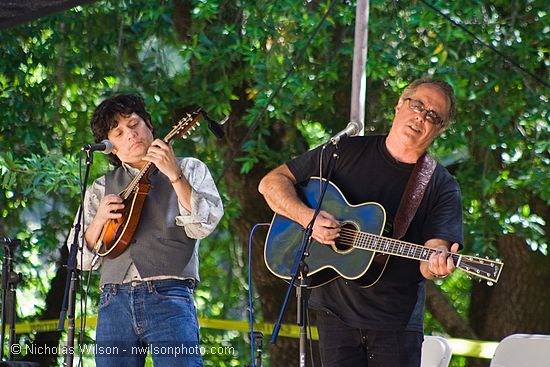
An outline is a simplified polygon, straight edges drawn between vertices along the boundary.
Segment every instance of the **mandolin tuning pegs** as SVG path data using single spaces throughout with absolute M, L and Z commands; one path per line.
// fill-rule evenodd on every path
M 197 121 L 196 124 L 196 126 L 200 126 L 200 121 Z
M 491 287 L 495 284 L 491 281 L 487 281 L 486 284 L 490 287 Z
M 188 136 L 189 135 L 186 134 L 182 135 L 182 139 L 186 140 Z

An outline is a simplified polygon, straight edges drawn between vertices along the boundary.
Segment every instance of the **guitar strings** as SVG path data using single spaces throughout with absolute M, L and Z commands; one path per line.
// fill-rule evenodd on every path
M 375 251 L 388 254 L 408 255 L 407 257 L 419 260 L 427 261 L 432 254 L 441 251 L 436 249 L 432 249 L 421 245 L 408 243 L 406 242 L 370 233 L 342 227 L 340 232 L 340 236 L 337 240 L 337 243 L 353 247 L 367 249 L 371 248 Z M 497 261 L 493 261 L 472 256 L 465 256 L 454 253 L 448 252 L 448 256 L 452 258 L 456 266 L 459 261 L 467 263 L 473 264 L 490 266 L 499 269 L 501 268 L 501 263 Z M 474 273 L 470 271 L 471 274 L 477 275 L 483 277 L 481 273 L 488 274 L 484 278 L 491 281 L 495 280 L 487 276 L 492 272 L 479 270 Z M 408 248 L 408 251 L 398 250 L 401 245 L 404 249 Z M 464 270 L 471 270 L 468 268 L 460 267 Z M 382 242 L 387 242 L 383 247 Z M 410 255 L 417 255 L 415 257 Z
M 398 240 L 371 233 L 345 227 L 341 227 L 340 231 L 340 235 L 336 240 L 336 244 L 344 245 L 387 254 L 401 256 L 417 260 L 428 261 L 433 253 L 438 253 L 443 251 L 408 242 Z M 487 280 L 491 283 L 498 280 L 502 266 L 502 262 L 465 255 L 461 255 L 456 253 L 446 252 L 452 259 L 455 265 L 470 274 Z M 484 270 L 479 268 L 479 265 L 488 266 L 493 270 Z
M 337 240 L 337 242 L 344 245 L 360 247 L 367 247 L 372 242 L 374 248 L 382 249 L 381 244 L 377 245 L 375 241 L 386 241 L 391 249 L 401 245 L 407 245 L 407 247 L 414 249 L 414 252 L 418 251 L 423 252 L 428 251 L 424 259 L 428 259 L 433 253 L 438 252 L 438 250 L 415 244 L 411 244 L 401 241 L 368 233 L 346 228 L 341 228 L 340 236 Z M 448 254 L 455 260 L 459 260 L 460 255 L 453 253 Z

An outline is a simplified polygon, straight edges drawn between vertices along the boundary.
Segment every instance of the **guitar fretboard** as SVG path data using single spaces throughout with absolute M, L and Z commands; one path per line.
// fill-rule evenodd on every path
M 442 250 L 433 249 L 423 246 L 377 235 L 366 232 L 344 229 L 345 233 L 343 237 L 346 238 L 345 242 L 351 242 L 351 245 L 355 248 L 408 258 L 416 260 L 427 261 L 433 253 L 440 252 Z M 447 253 L 452 259 L 455 266 L 470 274 L 487 280 L 491 282 L 497 282 L 499 278 L 502 268 L 502 262 L 466 255 L 461 255 L 454 253 Z
M 357 235 L 353 244 L 354 247 L 386 254 L 409 258 L 419 260 L 428 261 L 431 255 L 436 252 L 440 252 L 439 250 L 433 249 L 418 245 L 398 240 L 380 236 L 365 232 L 357 232 Z M 456 266 L 459 261 L 461 255 L 450 253 Z

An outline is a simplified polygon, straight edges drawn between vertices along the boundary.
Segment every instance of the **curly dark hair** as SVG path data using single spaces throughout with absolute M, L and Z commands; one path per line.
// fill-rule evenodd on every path
M 121 94 L 108 98 L 101 102 L 96 108 L 93 114 L 90 122 L 90 126 L 96 143 L 108 138 L 106 137 L 109 131 L 117 126 L 119 121 L 120 117 L 129 117 L 133 112 L 142 118 L 154 134 L 154 129 L 151 123 L 151 119 L 150 115 L 146 110 L 144 101 L 141 96 L 134 94 Z M 121 162 L 112 152 L 109 156 L 110 162 L 116 166 L 120 166 Z

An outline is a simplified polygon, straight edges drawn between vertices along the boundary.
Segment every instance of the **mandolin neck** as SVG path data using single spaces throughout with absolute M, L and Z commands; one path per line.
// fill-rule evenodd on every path
M 157 168 L 152 162 L 148 162 L 132 180 L 128 185 L 122 192 L 122 197 L 124 200 L 128 199 L 134 190 L 138 187 L 139 183 L 149 178 L 152 173 L 154 173 Z

